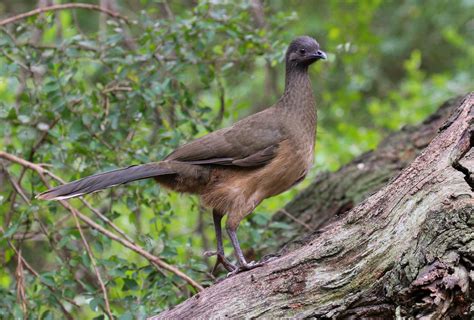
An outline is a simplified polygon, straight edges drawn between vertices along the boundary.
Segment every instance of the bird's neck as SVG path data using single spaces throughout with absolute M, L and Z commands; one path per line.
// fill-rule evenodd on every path
M 290 123 L 290 129 L 294 134 L 292 136 L 307 142 L 305 145 L 311 149 L 314 148 L 315 135 L 317 118 L 316 105 L 311 84 L 308 73 L 307 68 L 287 68 L 286 73 L 285 91 L 277 105 L 280 112 L 278 114 L 285 119 L 286 123 Z
M 308 73 L 308 68 L 304 67 L 288 66 L 288 64 L 286 68 L 285 85 L 285 90 L 283 95 L 281 99 L 283 103 L 281 105 L 289 107 L 293 109 L 315 109 L 315 104 L 313 92 L 311 84 Z

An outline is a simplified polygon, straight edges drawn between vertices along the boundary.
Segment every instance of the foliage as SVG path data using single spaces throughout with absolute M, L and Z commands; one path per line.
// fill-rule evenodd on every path
M 181 143 L 233 122 L 248 113 L 274 101 L 283 86 L 283 57 L 285 46 L 294 35 L 314 34 L 330 54 L 329 63 L 321 63 L 311 70 L 320 111 L 316 167 L 312 175 L 323 169 L 336 169 L 355 155 L 374 147 L 387 132 L 421 120 L 445 99 L 472 89 L 473 33 L 468 31 L 470 4 L 465 2 L 432 1 L 428 3 L 413 0 L 402 3 L 375 1 L 333 1 L 315 2 L 281 1 L 264 3 L 264 24 L 258 24 L 258 11 L 247 1 L 227 2 L 204 1 L 168 5 L 165 1 L 142 1 L 125 2 L 118 9 L 133 22 L 101 18 L 91 11 L 62 11 L 37 16 L 0 28 L 0 149 L 35 163 L 48 163 L 51 171 L 68 181 L 101 171 L 161 159 Z M 87 318 L 104 315 L 105 302 L 92 266 L 72 217 L 59 204 L 32 200 L 33 196 L 45 188 L 35 172 L 1 161 L 0 186 L 0 221 L 4 231 L 0 239 L 2 251 L 0 275 L 0 318 L 23 317 L 22 301 L 26 301 L 30 318 L 62 318 L 59 300 L 74 317 Z M 151 181 L 144 181 L 88 197 L 92 204 L 148 251 L 164 259 L 204 285 L 212 284 L 207 261 L 200 253 L 214 247 L 211 220 L 194 198 L 167 193 Z M 172 273 L 161 273 L 146 260 L 100 233 L 83 227 L 105 281 L 113 313 L 122 319 L 143 318 L 186 299 L 193 290 Z M 296 193 L 296 189 L 262 204 L 253 216 L 241 225 L 243 248 L 253 247 L 257 253 L 274 236 L 287 232 L 286 225 L 276 222 L 268 225 L 269 217 Z M 19 262 L 8 242 L 21 249 L 22 255 L 39 274 L 39 278 L 25 271 L 22 280 L 15 276 Z M 24 203 L 9 180 L 19 181 L 31 204 Z M 72 206 L 87 212 L 79 200 L 71 200 Z M 18 289 L 23 287 L 25 299 L 17 298 Z M 15 6 L 8 3 L 4 7 L 11 10 Z M 75 308 L 68 299 L 80 306 Z

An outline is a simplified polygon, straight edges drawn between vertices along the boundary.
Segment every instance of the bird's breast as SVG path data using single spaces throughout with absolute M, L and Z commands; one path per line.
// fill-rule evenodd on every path
M 251 211 L 263 200 L 267 198 L 284 192 L 303 179 L 311 165 L 312 159 L 312 155 L 309 151 L 312 147 L 307 150 L 301 146 L 296 145 L 287 139 L 280 143 L 276 156 L 274 159 L 264 166 L 256 168 L 217 167 L 212 171 L 209 187 L 202 195 L 203 200 L 206 205 L 217 209 L 223 212 L 238 212 L 245 213 Z

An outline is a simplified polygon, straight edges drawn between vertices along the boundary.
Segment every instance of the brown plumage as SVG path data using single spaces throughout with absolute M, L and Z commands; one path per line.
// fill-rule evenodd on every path
M 116 185 L 147 178 L 153 178 L 164 187 L 180 192 L 198 194 L 205 205 L 213 209 L 213 213 L 217 242 L 217 264 L 222 263 L 227 270 L 234 272 L 250 269 L 261 264 L 246 263 L 237 239 L 236 231 L 241 220 L 253 211 L 262 200 L 285 191 L 304 178 L 313 161 L 316 125 L 316 107 L 307 68 L 315 61 L 326 58 L 326 54 L 319 49 L 319 44 L 312 38 L 304 36 L 296 39 L 290 44 L 286 54 L 286 74 L 285 91 L 281 98 L 272 107 L 243 119 L 228 128 L 221 129 L 181 146 L 169 155 L 163 161 L 125 168 L 92 176 L 54 188 L 38 195 L 39 199 L 54 200 L 70 198 L 94 192 Z M 238 263 L 238 268 L 232 265 L 224 256 L 221 232 L 221 218 L 227 214 L 226 227 L 233 245 Z

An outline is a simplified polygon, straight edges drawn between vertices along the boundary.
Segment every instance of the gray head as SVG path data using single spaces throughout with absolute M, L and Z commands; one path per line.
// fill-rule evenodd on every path
M 319 43 L 314 39 L 308 36 L 302 36 L 293 40 L 289 46 L 286 53 L 286 60 L 287 66 L 294 67 L 307 67 L 316 61 L 322 59 L 327 59 L 326 53 L 319 48 Z

